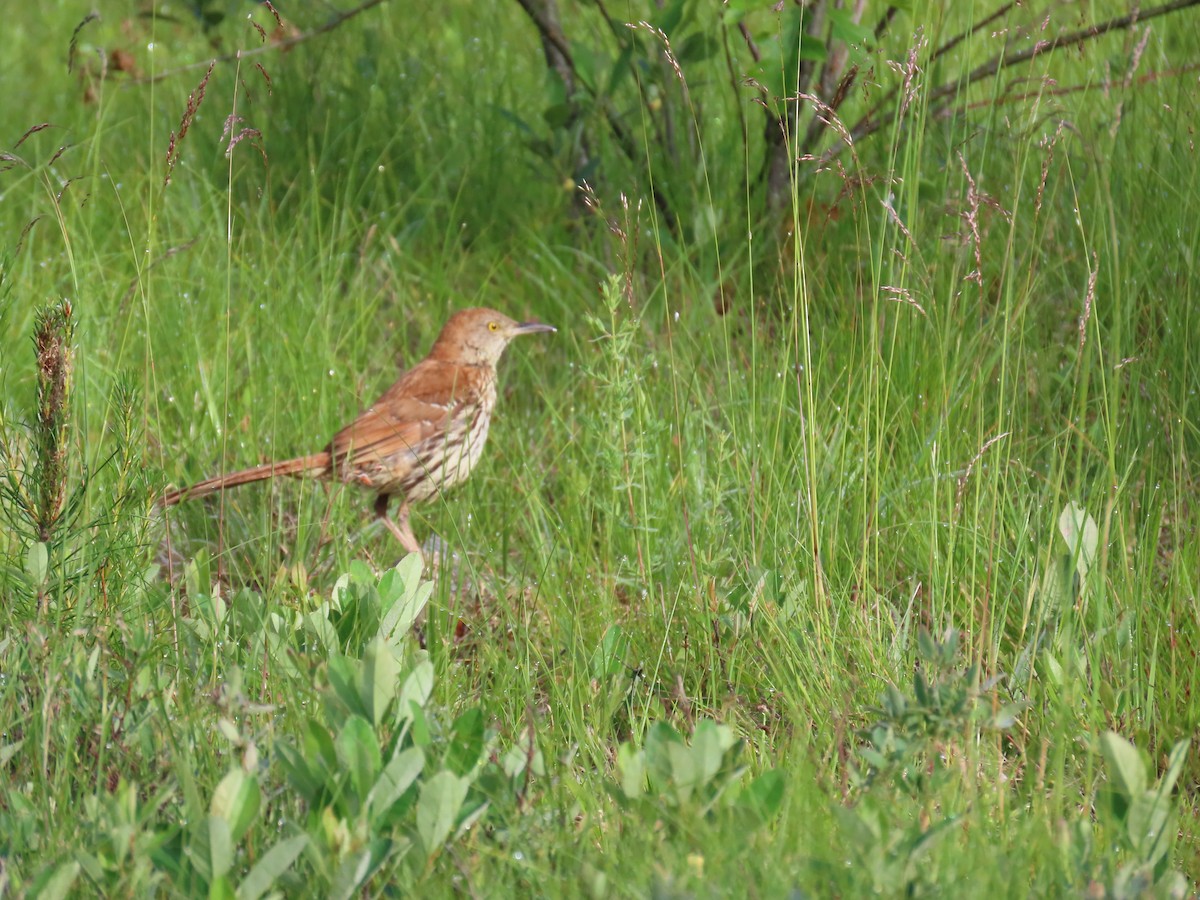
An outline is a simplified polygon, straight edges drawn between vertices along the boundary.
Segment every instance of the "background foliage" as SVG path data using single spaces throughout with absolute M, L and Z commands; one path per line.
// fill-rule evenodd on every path
M 1197 33 L 1192 12 L 1093 4 L 662 3 L 367 4 L 344 12 L 298 4 L 101 2 L 95 15 L 64 0 L 6 12 L 0 123 L 0 365 L 5 471 L 0 542 L 0 891 L 27 894 L 374 895 L 388 891 L 612 895 L 759 893 L 1184 895 L 1196 879 L 1197 568 L 1196 451 Z M 416 518 L 456 553 L 431 587 L 370 522 L 357 492 L 302 481 L 259 486 L 163 513 L 153 503 L 164 485 L 315 449 L 427 348 L 450 309 L 487 304 L 561 329 L 510 349 L 488 453 L 469 483 Z

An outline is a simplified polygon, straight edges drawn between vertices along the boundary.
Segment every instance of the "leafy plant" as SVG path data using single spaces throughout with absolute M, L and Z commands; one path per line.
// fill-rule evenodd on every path
M 764 825 L 779 811 L 783 799 L 784 783 L 782 772 L 769 770 L 745 782 L 747 767 L 740 760 L 743 743 L 729 726 L 705 719 L 696 725 L 690 744 L 668 723 L 658 722 L 651 726 L 641 747 L 633 742 L 622 743 L 617 752 L 617 783 L 609 785 L 609 792 L 623 809 L 651 820 L 665 816 L 677 825 L 720 814 L 729 814 L 749 829 Z
M 1178 835 L 1178 813 L 1172 796 L 1183 770 L 1190 744 L 1187 738 L 1175 744 L 1168 755 L 1166 769 L 1158 780 L 1152 783 L 1147 777 L 1147 765 L 1134 745 L 1112 731 L 1101 734 L 1098 741 L 1107 776 L 1107 786 L 1099 792 L 1097 806 L 1102 820 L 1112 829 L 1120 846 L 1132 858 L 1116 871 L 1107 895 L 1120 900 L 1145 896 L 1181 898 L 1189 894 L 1189 886 L 1186 877 L 1170 865 L 1171 853 Z
M 311 650 L 326 657 L 327 684 L 322 693 L 322 713 L 308 718 L 301 739 L 282 741 L 273 749 L 290 783 L 306 806 L 307 858 L 328 895 L 349 898 L 385 866 L 408 866 L 418 872 L 431 863 L 447 843 L 466 832 L 485 812 L 489 803 L 478 783 L 487 775 L 493 785 L 502 766 L 489 761 L 494 735 L 488 734 L 480 708 L 467 709 L 446 726 L 430 706 L 435 671 L 427 653 L 416 648 L 408 632 L 428 600 L 430 584 L 420 582 L 421 560 L 414 554 L 377 580 L 357 566 L 335 586 L 332 599 L 304 618 L 304 628 L 314 639 Z
M 985 728 L 1004 729 L 1011 727 L 1022 704 L 1010 702 L 994 713 L 988 704 L 979 702 L 1001 681 L 998 675 L 982 682 L 978 663 L 959 668 L 959 633 L 950 628 L 939 641 L 922 628 L 917 635 L 920 663 L 914 670 L 911 695 L 889 684 L 881 698 L 877 721 L 859 733 L 866 741 L 857 751 L 864 765 L 853 770 L 856 783 L 867 789 L 881 780 L 914 797 L 928 796 L 940 786 L 952 755 L 942 744 L 958 740 L 970 741 L 977 732 Z
M 866 741 L 858 750 L 861 765 L 851 767 L 851 779 L 860 792 L 852 806 L 834 806 L 849 851 L 876 891 L 899 890 L 914 895 L 920 878 L 919 861 L 959 820 L 961 814 L 936 802 L 958 771 L 957 763 L 981 730 L 1010 728 L 1020 707 L 1016 704 L 1003 705 L 997 713 L 979 699 L 989 694 L 1000 678 L 982 681 L 978 665 L 959 667 L 959 633 L 950 628 L 939 641 L 922 628 L 918 633 L 919 664 L 915 667 L 911 695 L 889 684 L 883 695 L 875 722 L 859 733 Z

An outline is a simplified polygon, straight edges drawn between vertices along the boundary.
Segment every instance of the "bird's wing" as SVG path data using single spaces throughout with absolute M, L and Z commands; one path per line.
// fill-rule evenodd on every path
M 336 434 L 329 445 L 336 467 L 343 469 L 369 470 L 379 466 L 389 467 L 393 476 L 402 474 L 399 470 L 415 463 L 422 446 L 431 439 L 437 439 L 444 433 L 447 421 L 466 405 L 466 385 L 461 392 L 446 379 L 453 374 L 425 361 L 409 371 L 351 423 Z

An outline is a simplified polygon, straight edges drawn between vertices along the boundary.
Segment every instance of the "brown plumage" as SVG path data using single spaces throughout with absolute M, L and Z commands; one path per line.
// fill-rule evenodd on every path
M 480 459 L 496 400 L 496 366 L 509 341 L 522 334 L 556 331 L 553 327 L 536 322 L 518 323 L 494 310 L 474 308 L 455 313 L 443 328 L 428 356 L 401 376 L 374 404 L 336 434 L 324 452 L 262 465 L 212 478 L 166 494 L 160 502 L 166 506 L 243 484 L 281 476 L 334 478 L 376 491 L 375 511 L 408 552 L 421 552 L 408 521 L 408 504 L 423 501 L 465 480 Z M 389 501 L 393 496 L 402 498 L 396 521 L 387 515 Z

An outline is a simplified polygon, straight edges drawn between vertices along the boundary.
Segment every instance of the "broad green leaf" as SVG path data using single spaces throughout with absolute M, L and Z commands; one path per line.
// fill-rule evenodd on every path
M 331 716 L 334 723 L 344 714 L 356 714 L 370 719 L 370 712 L 364 701 L 362 690 L 362 682 L 365 677 L 363 671 L 363 661 L 340 655 L 329 658 L 328 666 L 328 678 L 333 695 L 344 709 L 338 711 L 338 715 Z M 337 710 L 336 706 L 330 708 Z
M 370 724 L 360 716 L 352 716 L 346 721 L 338 735 L 336 742 L 337 753 L 344 770 L 349 772 L 354 791 L 356 808 L 362 805 L 378 776 L 382 766 L 381 753 L 376 734 Z
M 698 785 L 706 785 L 715 777 L 720 770 L 727 751 L 738 742 L 730 726 L 720 725 L 710 720 L 704 720 L 697 725 L 693 736 L 691 753 L 696 769 L 695 775 Z
M 686 4 L 688 0 L 672 0 L 658 14 L 652 21 L 655 26 L 670 38 L 674 38 L 675 30 L 683 19 Z
M 49 562 L 48 545 L 44 542 L 34 542 L 29 548 L 26 558 L 25 570 L 34 588 L 42 588 L 46 583 L 48 578 Z
M 268 850 L 249 871 L 237 888 L 237 900 L 257 900 L 270 889 L 281 876 L 289 869 L 306 846 L 309 839 L 306 834 L 300 834 L 281 841 Z
M 760 775 L 748 784 L 739 797 L 739 804 L 752 811 L 759 822 L 764 823 L 774 817 L 781 809 L 785 788 L 785 780 L 780 770 L 769 770 Z
M 1126 818 L 1126 830 L 1131 845 L 1140 861 L 1154 866 L 1170 850 L 1176 834 L 1175 817 L 1172 809 L 1170 796 L 1161 796 L 1148 791 L 1134 798 Z
M 433 588 L 432 581 L 419 584 L 412 592 L 407 593 L 389 608 L 385 614 L 380 626 L 380 633 L 386 640 L 393 641 L 408 633 L 427 604 Z
M 324 786 L 328 787 L 337 779 L 338 771 L 337 756 L 332 737 L 324 725 L 315 719 L 310 717 L 307 722 L 304 737 L 303 753 L 309 769 L 321 780 Z
M 302 752 L 284 742 L 276 744 L 276 753 L 284 768 L 288 780 L 308 804 L 315 805 L 324 786 L 324 778 L 309 766 Z
M 467 775 L 474 769 L 479 760 L 484 747 L 484 737 L 485 723 L 482 711 L 477 707 L 466 711 L 456 719 L 452 728 L 451 743 L 445 758 L 445 767 L 456 774 Z
M 534 775 L 541 776 L 545 774 L 544 758 L 531 733 L 525 732 L 520 737 L 517 743 L 512 746 L 502 758 L 501 765 L 506 775 L 511 779 L 529 772 Z
M 646 780 L 646 762 L 644 753 L 629 742 L 620 745 L 617 752 L 616 761 L 617 770 L 622 791 L 627 798 L 635 799 L 641 796 L 645 790 Z
M 664 791 L 676 777 L 676 756 L 682 751 L 686 753 L 687 749 L 678 733 L 667 722 L 657 722 L 647 732 L 644 751 L 647 771 L 653 791 Z
M 624 81 L 628 80 L 634 69 L 632 62 L 633 55 L 637 46 L 635 42 L 630 41 L 622 50 L 613 64 L 610 71 L 606 94 L 611 96 Z
M 0 746 L 0 768 L 6 766 L 20 750 L 24 743 L 24 739 Z
M 414 595 L 420 585 L 424 566 L 424 561 L 420 553 L 410 553 L 397 563 L 393 570 L 400 579 L 403 585 L 403 597 L 410 597 Z M 433 582 L 427 582 L 431 587 Z
M 400 693 L 399 712 L 401 718 L 411 717 L 410 703 L 415 703 L 417 707 L 424 708 L 432 692 L 434 680 L 434 669 L 431 661 L 426 656 L 416 664 L 405 680 Z
M 208 896 L 209 900 L 236 900 L 236 893 L 234 887 L 227 874 L 221 874 L 214 878 L 209 887 Z
M 231 839 L 234 844 L 239 842 L 258 814 L 261 798 L 259 786 L 256 778 L 239 768 L 230 771 L 218 785 L 214 793 L 210 811 L 212 815 L 224 820 L 228 825 Z
M 573 42 L 572 48 L 576 74 L 590 93 L 596 94 L 598 84 L 596 73 L 607 68 L 604 64 L 604 54 L 597 51 L 592 47 L 582 42 Z
M 865 48 L 874 42 L 874 29 L 870 26 L 855 22 L 851 11 L 847 9 L 829 9 L 827 13 L 831 26 L 831 33 L 834 38 L 850 45 L 857 45 Z
M 207 817 L 207 837 L 210 872 L 210 878 L 215 879 L 227 873 L 232 869 L 234 861 L 234 849 L 235 845 L 232 837 L 230 825 L 227 819 L 215 814 Z
M 370 642 L 364 655 L 359 689 L 361 702 L 367 713 L 368 720 L 376 727 L 381 724 L 387 711 L 396 695 L 401 666 L 393 648 L 382 639 L 377 637 Z
M 62 900 L 71 895 L 73 886 L 80 872 L 81 866 L 77 861 L 71 861 L 58 866 L 50 877 L 42 884 L 41 889 L 34 894 L 40 900 Z
M 445 770 L 436 774 L 423 785 L 417 807 L 417 830 L 427 855 L 432 856 L 440 849 L 453 829 L 469 787 L 469 781 Z
M 697 32 L 688 36 L 676 50 L 675 57 L 682 67 L 712 59 L 721 49 L 721 45 L 716 38 L 706 32 Z
M 418 747 L 411 747 L 396 755 L 383 769 L 368 798 L 372 822 L 378 822 L 409 789 L 419 776 L 424 767 L 425 761 L 423 752 Z
M 1099 530 L 1093 518 L 1077 503 L 1070 501 L 1064 507 L 1059 517 L 1058 523 L 1060 532 L 1065 542 L 1074 565 L 1081 578 L 1085 578 L 1095 562 L 1099 538 Z
M 592 656 L 590 668 L 592 677 L 597 680 L 603 682 L 609 677 L 619 675 L 624 671 L 626 658 L 629 652 L 630 642 L 620 626 L 614 624 L 608 628 Z
M 336 629 L 329 620 L 329 606 L 322 606 L 304 618 L 304 624 L 306 629 L 327 654 L 335 654 L 339 652 L 340 644 Z
M 328 896 L 337 900 L 350 900 L 357 895 L 360 887 L 377 872 L 386 861 L 394 856 L 405 854 L 411 845 L 407 838 L 394 841 L 384 838 L 376 838 L 362 852 L 349 856 L 338 869 L 329 891 Z
M 666 753 L 670 763 L 670 777 L 668 782 L 658 786 L 658 790 L 665 791 L 673 787 L 676 798 L 682 803 L 687 802 L 691 797 L 695 788 L 701 783 L 699 768 L 690 748 L 681 743 L 667 744 Z
M 1146 770 L 1145 765 L 1137 749 L 1130 742 L 1110 731 L 1102 734 L 1099 740 L 1101 752 L 1106 762 L 1106 768 L 1110 782 L 1128 801 L 1133 802 L 1146 791 Z
M 329 896 L 338 900 L 349 900 L 354 897 L 360 887 L 367 878 L 372 868 L 372 858 L 369 849 L 348 856 L 343 860 L 336 873 L 330 887 Z

